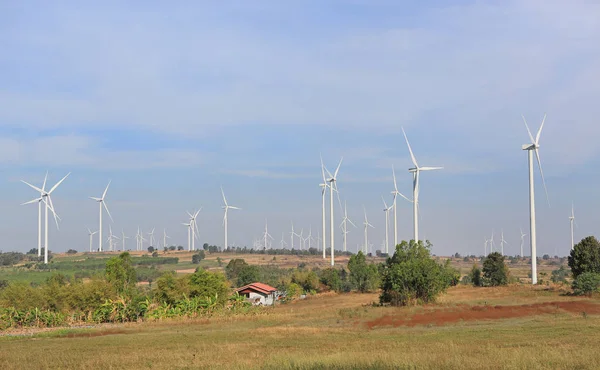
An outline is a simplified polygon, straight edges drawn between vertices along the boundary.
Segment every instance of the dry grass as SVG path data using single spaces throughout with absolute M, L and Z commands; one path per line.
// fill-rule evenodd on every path
M 45 332 L 33 337 L 0 338 L 0 369 L 30 368 L 106 368 L 110 369 L 141 368 L 179 369 L 194 368 L 247 369 L 251 368 L 296 369 L 336 368 L 340 369 L 385 368 L 456 369 L 535 369 L 548 368 L 571 369 L 600 369 L 600 358 L 596 355 L 600 337 L 600 319 L 591 308 L 598 308 L 596 300 L 563 296 L 557 291 L 519 286 L 501 288 L 454 287 L 435 306 L 399 308 L 370 306 L 377 298 L 376 294 L 327 294 L 286 305 L 266 309 L 265 315 L 249 317 L 226 317 L 207 320 L 181 320 L 105 327 L 89 330 Z M 490 306 L 503 305 L 515 306 L 537 304 L 550 307 L 549 302 L 563 302 L 551 311 L 528 310 L 526 315 L 504 319 L 462 320 L 444 324 L 436 323 L 436 313 L 455 309 L 468 311 L 468 307 L 485 304 Z M 369 328 L 369 323 L 386 316 L 407 318 L 421 317 L 420 324 L 413 327 L 386 325 Z M 582 307 L 590 307 L 589 312 L 577 312 Z M 579 307 L 573 311 L 559 307 Z

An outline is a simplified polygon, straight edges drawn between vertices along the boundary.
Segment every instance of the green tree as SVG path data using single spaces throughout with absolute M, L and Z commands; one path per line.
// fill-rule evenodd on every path
M 256 282 L 260 282 L 260 270 L 258 266 L 252 265 L 246 265 L 241 268 L 238 273 L 235 282 L 235 286 L 239 287 Z
M 297 284 L 302 287 L 305 293 L 309 293 L 314 292 L 318 289 L 319 282 L 319 278 L 315 272 L 303 269 L 297 269 L 292 273 L 291 282 Z
M 149 246 L 147 249 L 149 253 L 153 253 L 155 250 L 156 249 L 152 246 Z
M 240 259 L 236 258 L 231 260 L 230 260 L 226 267 L 225 266 L 225 271 L 227 279 L 233 282 L 237 281 L 237 279 L 239 272 L 245 267 L 249 265 L 247 263 L 244 259 Z
M 192 256 L 192 263 L 197 264 L 199 264 L 204 258 L 205 260 L 205 251 L 203 250 L 201 250 Z
M 396 248 L 394 255 L 388 259 L 383 267 L 380 302 L 403 306 L 413 304 L 433 302 L 439 294 L 443 292 L 449 287 L 450 283 L 445 267 L 439 264 L 431 257 L 429 248 L 424 246 L 421 241 L 415 243 L 412 239 L 410 242 L 402 241 Z
M 484 285 L 489 286 L 499 286 L 508 284 L 508 268 L 505 263 L 503 255 L 498 252 L 494 252 L 489 254 L 483 263 L 483 281 Z
M 224 275 L 220 273 L 213 273 L 197 267 L 195 273 L 188 275 L 189 283 L 189 297 L 216 297 L 218 302 L 222 305 L 226 302 L 229 296 L 229 289 Z
M 351 256 L 348 263 L 349 279 L 355 288 L 357 290 L 362 293 L 376 289 L 378 282 L 378 275 L 377 266 L 373 264 L 367 264 L 365 255 L 360 250 L 358 254 Z
M 117 293 L 121 294 L 130 292 L 135 286 L 137 280 L 135 268 L 133 266 L 130 254 L 127 252 L 122 252 L 119 256 L 110 258 L 106 263 L 105 274 L 108 282 L 113 286 Z
M 319 276 L 320 282 L 329 288 L 330 290 L 338 292 L 342 290 L 342 280 L 340 276 L 340 271 L 331 267 L 321 270 Z
M 575 245 L 568 258 L 568 265 L 571 269 L 574 278 L 576 279 L 581 274 L 587 272 L 600 273 L 600 242 L 593 236 L 588 236 Z
M 481 271 L 477 265 L 478 264 L 474 264 L 472 268 L 469 276 L 471 281 L 474 286 L 482 286 Z
M 180 300 L 186 296 L 189 296 L 190 291 L 189 276 L 185 275 L 182 277 L 177 277 L 174 272 L 170 271 L 165 273 L 160 277 L 156 281 L 154 294 L 157 299 L 161 302 L 172 304 Z

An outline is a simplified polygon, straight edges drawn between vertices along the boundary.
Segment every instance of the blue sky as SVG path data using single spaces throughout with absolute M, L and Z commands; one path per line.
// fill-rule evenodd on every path
M 220 190 L 222 184 L 231 203 L 244 209 L 230 214 L 230 243 L 249 246 L 262 233 L 265 217 L 277 245 L 284 231 L 289 242 L 290 223 L 317 233 L 320 223 L 319 152 L 331 170 L 344 157 L 339 177 L 340 196 L 347 201 L 350 219 L 361 223 L 363 204 L 375 229 L 370 230 L 370 241 L 379 248 L 385 231 L 382 195 L 390 199 L 392 165 L 396 166 L 400 191 L 411 192 L 410 161 L 400 128 L 404 126 L 421 165 L 443 165 L 445 170 L 423 174 L 421 193 L 421 235 L 432 240 L 436 254 L 482 253 L 484 237 L 504 229 L 508 254 L 518 253 L 519 228 L 528 229 L 526 153 L 519 149 L 528 137 L 520 116 L 524 114 L 535 131 L 545 113 L 549 114 L 541 140 L 541 155 L 552 207 L 545 205 L 540 179 L 537 173 L 538 245 L 540 253 L 568 253 L 570 202 L 576 203 L 577 239 L 596 232 L 599 221 L 596 210 L 600 204 L 595 186 L 600 155 L 596 140 L 600 132 L 599 117 L 600 6 L 588 1 L 474 1 L 441 2 L 355 1 L 245 1 L 124 4 L 113 0 L 96 5 L 71 2 L 6 2 L 0 5 L 0 193 L 2 249 L 24 251 L 36 246 L 37 207 L 18 205 L 37 195 L 18 180 L 40 184 L 47 169 L 52 183 L 71 170 L 73 175 L 53 194 L 54 203 L 62 220 L 60 232 L 51 227 L 50 250 L 87 249 L 87 227 L 97 228 L 97 205 L 86 197 L 100 195 L 109 179 L 113 181 L 106 200 L 115 220 L 113 228 L 133 235 L 138 225 L 144 230 L 166 228 L 174 243 L 186 245 L 186 212 L 203 205 L 199 220 L 202 241 L 221 245 L 223 238 Z M 402 239 L 411 238 L 411 204 L 399 203 L 399 234 Z M 363 238 L 362 226 L 348 234 L 351 251 Z M 335 242 L 342 247 L 339 231 Z

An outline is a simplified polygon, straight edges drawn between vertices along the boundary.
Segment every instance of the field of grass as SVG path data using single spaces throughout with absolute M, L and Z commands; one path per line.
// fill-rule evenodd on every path
M 376 294 L 325 294 L 289 304 L 265 309 L 263 314 L 256 316 L 219 317 L 193 320 L 173 320 L 160 322 L 104 326 L 91 329 L 63 329 L 22 336 L 0 336 L 0 369 L 33 368 L 141 368 L 180 369 L 203 368 L 236 369 L 268 368 L 273 369 L 382 369 L 401 368 L 434 369 L 540 369 L 547 368 L 570 369 L 598 369 L 600 365 L 597 347 L 600 342 L 600 300 L 571 297 L 549 288 L 514 285 L 500 288 L 477 288 L 461 286 L 452 288 L 434 306 L 400 308 L 375 307 L 370 304 L 378 299 Z

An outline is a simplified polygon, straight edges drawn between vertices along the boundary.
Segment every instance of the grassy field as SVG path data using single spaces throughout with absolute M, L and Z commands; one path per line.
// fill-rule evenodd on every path
M 436 369 L 600 369 L 600 358 L 596 353 L 600 338 L 600 300 L 570 297 L 550 288 L 515 285 L 501 288 L 453 287 L 434 305 L 407 308 L 375 307 L 370 304 L 378 299 L 376 294 L 326 294 L 289 304 L 266 309 L 258 316 L 245 316 L 105 326 L 92 329 L 63 329 L 22 336 L 0 336 L 0 369 L 31 368 L 109 368 L 114 369 L 137 368 L 184 369 L 201 368 L 238 369 L 266 368 L 275 369 L 376 369 L 399 368 Z

